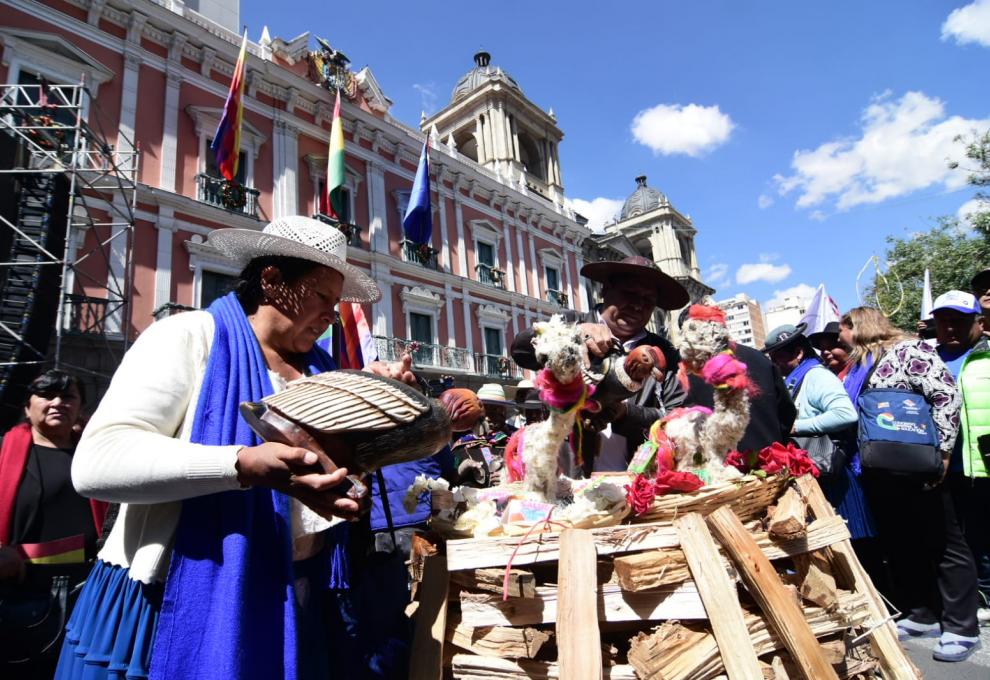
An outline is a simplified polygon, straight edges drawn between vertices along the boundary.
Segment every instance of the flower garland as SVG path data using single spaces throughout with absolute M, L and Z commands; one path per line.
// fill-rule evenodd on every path
M 743 452 L 733 451 L 726 455 L 725 464 L 735 467 L 745 474 L 752 474 L 759 477 L 765 477 L 769 475 L 783 474 L 798 477 L 808 473 L 817 478 L 820 472 L 805 450 L 797 448 L 793 443 L 781 444 L 776 442 L 756 453 L 752 451 Z
M 245 207 L 247 200 L 247 194 L 245 189 L 242 185 L 235 181 L 229 180 L 224 180 L 220 186 L 220 198 L 224 207 L 230 210 L 241 210 Z

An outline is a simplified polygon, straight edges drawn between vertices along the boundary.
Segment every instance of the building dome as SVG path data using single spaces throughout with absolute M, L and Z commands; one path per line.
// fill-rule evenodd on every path
M 626 200 L 621 211 L 620 219 L 623 220 L 641 215 L 655 209 L 668 202 L 666 197 L 660 191 L 647 186 L 645 174 L 636 178 L 637 188 Z
M 491 55 L 484 51 L 480 51 L 474 55 L 475 67 L 462 76 L 456 84 L 452 93 L 451 101 L 455 102 L 464 98 L 488 82 L 500 81 L 521 93 L 521 89 L 513 78 L 499 67 L 490 67 Z

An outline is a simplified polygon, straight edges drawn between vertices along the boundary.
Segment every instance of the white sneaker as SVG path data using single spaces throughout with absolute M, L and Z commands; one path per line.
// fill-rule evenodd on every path
M 980 607 L 977 612 L 977 618 L 980 626 L 990 626 L 990 607 Z

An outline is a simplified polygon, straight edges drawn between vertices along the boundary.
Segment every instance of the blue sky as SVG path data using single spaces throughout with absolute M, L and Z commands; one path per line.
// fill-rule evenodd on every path
M 482 46 L 538 106 L 553 109 L 565 134 L 560 150 L 565 191 L 581 212 L 600 224 L 634 188 L 634 177 L 644 173 L 698 229 L 697 252 L 706 282 L 718 288 L 717 299 L 743 291 L 764 303 L 788 292 L 806 293 L 823 281 L 843 310 L 857 304 L 856 275 L 872 255 L 884 255 L 884 238 L 928 229 L 936 216 L 955 214 L 974 196 L 961 174 L 947 170 L 947 159 L 961 157 L 961 146 L 952 141 L 957 134 L 990 129 L 990 0 L 800 3 L 779 1 L 611 3 L 593 2 L 520 2 L 320 3 L 286 0 L 276 3 L 242 0 L 242 21 L 255 41 L 266 24 L 272 35 L 288 39 L 308 30 L 346 52 L 356 69 L 368 64 L 394 105 L 390 113 L 410 126 L 444 106 L 457 79 L 472 66 L 472 54 Z

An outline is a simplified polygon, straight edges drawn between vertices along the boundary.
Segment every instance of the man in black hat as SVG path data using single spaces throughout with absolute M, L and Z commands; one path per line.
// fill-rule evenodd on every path
M 640 391 L 604 416 L 609 425 L 601 432 L 600 449 L 594 462 L 586 455 L 586 471 L 624 470 L 637 446 L 642 443 L 649 427 L 669 410 L 682 404 L 686 395 L 675 375 L 680 356 L 667 338 L 645 330 L 657 307 L 668 310 L 679 309 L 689 302 L 689 294 L 676 280 L 661 271 L 654 262 L 642 256 L 631 256 L 619 262 L 598 262 L 585 265 L 581 270 L 581 275 L 603 284 L 603 301 L 595 310 L 580 319 L 573 312 L 565 315 L 569 322 L 581 321 L 579 326 L 591 357 L 603 357 L 615 347 L 620 347 L 626 352 L 640 345 L 654 345 L 663 351 L 669 369 L 661 384 L 649 377 Z M 522 368 L 540 370 L 532 344 L 533 332 L 530 328 L 518 334 L 511 345 L 512 357 Z
M 971 287 L 972 293 L 977 299 L 982 311 L 981 320 L 984 336 L 990 336 L 990 267 L 977 273 L 971 280 Z

